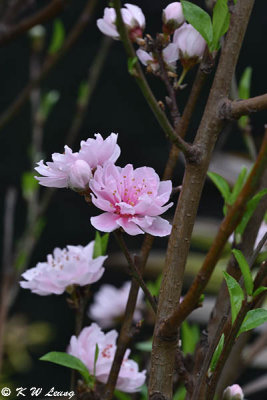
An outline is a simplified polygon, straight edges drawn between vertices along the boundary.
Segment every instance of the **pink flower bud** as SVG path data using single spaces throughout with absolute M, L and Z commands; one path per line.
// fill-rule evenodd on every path
M 138 6 L 131 4 L 125 4 L 124 8 L 121 9 L 121 12 L 123 20 L 128 29 L 131 40 L 134 41 L 138 38 L 142 37 L 145 26 L 145 19 L 144 15 L 142 11 Z M 114 39 L 119 39 L 119 34 L 117 30 L 116 23 L 116 13 L 114 8 L 105 8 L 103 18 L 97 20 L 97 25 L 100 31 L 105 35 L 110 36 Z
M 192 67 L 197 63 L 201 61 L 206 47 L 206 42 L 200 34 L 191 24 L 184 23 L 180 28 L 176 30 L 174 34 L 173 41 L 176 45 L 178 49 L 181 62 L 184 68 L 188 69 Z
M 81 160 L 76 160 L 70 169 L 69 178 L 69 186 L 74 189 L 80 189 L 84 190 L 88 188 L 89 181 L 92 177 L 92 173 L 91 169 L 88 164 L 85 161 Z
M 163 12 L 162 17 L 164 25 L 163 24 L 163 29 L 164 33 L 171 34 L 185 22 L 185 19 L 183 14 L 182 5 L 178 2 L 174 2 L 170 4 L 163 10 Z
M 163 59 L 168 69 L 172 71 L 175 71 L 176 66 L 176 62 L 179 58 L 178 54 L 178 50 L 176 45 L 172 43 L 170 43 L 162 52 Z M 146 66 L 150 66 L 153 72 L 157 72 L 159 69 L 159 65 L 157 60 L 153 57 L 152 53 L 149 53 L 141 49 L 138 49 L 136 53 L 138 57 L 142 64 Z
M 231 386 L 228 386 L 225 390 L 223 394 L 223 400 L 242 400 L 244 399 L 244 395 L 242 390 L 240 386 L 237 384 L 235 384 Z

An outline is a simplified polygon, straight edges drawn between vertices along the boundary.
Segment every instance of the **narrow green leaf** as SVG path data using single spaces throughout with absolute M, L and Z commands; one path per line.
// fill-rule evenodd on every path
M 240 99 L 248 99 L 250 96 L 251 79 L 252 75 L 252 69 L 251 67 L 247 67 L 244 71 L 241 77 L 239 84 L 238 90 L 238 94 Z
M 136 56 L 132 58 L 128 58 L 128 71 L 131 75 L 135 75 L 135 73 L 134 68 L 138 60 L 138 59 Z
M 96 374 L 96 364 L 98 359 L 99 351 L 99 347 L 97 343 L 96 344 L 95 350 L 94 361 L 94 368 L 93 372 L 94 371 L 93 375 L 95 378 Z
M 196 325 L 191 325 L 186 321 L 184 321 L 181 326 L 181 327 L 182 349 L 184 354 L 193 354 L 195 350 L 195 348 L 200 336 L 199 327 Z
M 254 297 L 258 296 L 258 295 L 267 290 L 267 287 L 262 286 L 260 287 L 254 291 L 253 296 Z
M 131 397 L 127 394 L 123 392 L 121 392 L 117 390 L 115 390 L 114 395 L 115 393 L 115 397 L 119 400 L 131 400 Z
M 247 294 L 251 296 L 253 292 L 253 281 L 250 269 L 246 259 L 240 250 L 234 249 L 232 251 L 240 268 L 244 279 L 245 286 L 247 293 Z
M 224 335 L 223 333 L 216 348 L 211 361 L 210 368 L 210 369 L 212 373 L 215 369 L 215 368 L 220 356 L 223 349 L 224 343 Z
M 238 226 L 235 231 L 236 233 L 242 235 L 250 219 L 257 207 L 262 197 L 267 194 L 267 189 L 263 189 L 258 193 L 250 200 L 248 202 L 246 208 L 246 210 L 239 225 Z
M 107 251 L 107 249 L 109 238 L 109 233 L 105 233 L 101 238 L 101 243 L 102 255 L 105 255 Z
M 220 39 L 227 31 L 229 27 L 230 17 L 230 15 L 228 5 L 228 0 L 217 0 L 213 10 L 212 27 L 213 25 L 213 38 L 211 47 L 211 51 L 218 50 L 220 47 Z
M 41 101 L 39 112 L 42 118 L 45 120 L 47 119 L 50 113 L 55 105 L 58 101 L 60 97 L 60 96 L 59 92 L 55 90 L 51 90 L 43 95 Z
M 135 348 L 141 351 L 150 352 L 152 351 L 152 339 L 150 339 L 150 340 L 142 342 L 136 343 L 135 347 L 137 347 Z
M 266 310 L 262 308 L 258 308 L 258 309 L 251 310 L 247 313 L 239 331 L 238 336 L 242 333 L 255 328 L 261 325 L 267 321 L 267 310 Z
M 46 361 L 51 362 L 55 364 L 67 367 L 78 371 L 83 377 L 86 383 L 91 384 L 93 379 L 90 374 L 87 368 L 81 360 L 67 353 L 61 352 L 50 352 L 40 358 L 41 361 Z
M 153 297 L 154 296 L 158 296 L 162 280 L 162 274 L 161 274 L 157 277 L 156 281 L 149 281 L 147 284 L 147 286 L 149 290 Z
M 102 255 L 102 242 L 100 233 L 97 231 L 96 231 L 94 247 L 93 258 L 96 258 Z
M 50 45 L 48 51 L 49 54 L 54 54 L 59 51 L 62 46 L 63 43 L 65 38 L 65 29 L 63 24 L 61 20 L 60 19 L 56 19 L 54 22 L 53 29 L 52 37 Z
M 34 173 L 32 172 L 24 172 L 22 176 L 22 190 L 23 196 L 25 199 L 29 199 L 39 186 L 38 182 L 34 177 Z
M 230 275 L 226 272 L 223 272 L 225 278 L 229 293 L 231 306 L 232 324 L 234 324 L 236 318 L 241 308 L 242 303 L 244 299 L 244 294 L 242 289 L 236 280 Z
M 185 400 L 187 391 L 186 390 L 184 386 L 181 386 L 175 393 L 173 397 L 173 400 Z
M 211 44 L 213 37 L 213 31 L 211 19 L 208 13 L 203 10 L 203 9 L 192 3 L 184 0 L 181 0 L 184 15 L 186 20 L 199 32 L 209 45 Z
M 251 67 L 247 67 L 244 71 L 239 82 L 238 93 L 240 99 L 248 99 L 250 96 L 251 79 L 252 75 L 252 69 Z M 248 123 L 249 119 L 249 116 L 243 116 L 239 119 L 238 123 L 241 129 L 244 129 Z
M 223 177 L 218 174 L 214 172 L 208 172 L 207 174 L 212 181 L 220 192 L 224 199 L 227 204 L 230 196 L 230 188 L 228 183 Z
M 86 104 L 88 97 L 89 93 L 89 89 L 88 82 L 86 81 L 82 81 L 80 84 L 78 91 L 77 103 L 82 106 Z
M 141 396 L 141 400 L 147 400 L 149 396 L 148 395 L 148 391 L 147 384 L 146 386 L 145 384 L 141 386 L 140 391 Z
M 242 168 L 235 183 L 230 196 L 229 197 L 229 204 L 232 205 L 236 200 L 246 181 L 247 175 L 247 169 L 246 167 L 242 167 Z

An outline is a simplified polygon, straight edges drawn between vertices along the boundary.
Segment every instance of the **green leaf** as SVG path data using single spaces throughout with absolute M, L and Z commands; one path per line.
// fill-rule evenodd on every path
M 220 39 L 227 31 L 229 27 L 230 17 L 230 15 L 228 5 L 228 0 L 217 0 L 217 1 L 213 9 L 213 16 L 212 20 L 213 32 L 213 38 L 210 50 L 212 51 L 217 50 L 220 48 Z
M 226 203 L 228 203 L 230 195 L 230 188 L 228 183 L 223 177 L 216 173 L 212 172 L 208 172 L 207 174 L 212 181 L 220 192 L 224 199 Z
M 40 358 L 41 361 L 46 361 L 51 362 L 55 364 L 67 367 L 78 371 L 83 377 L 86 383 L 91 384 L 93 381 L 93 379 L 89 372 L 87 368 L 81 360 L 67 353 L 61 352 L 50 352 Z
M 95 378 L 96 375 L 96 365 L 99 353 L 99 347 L 97 343 L 96 344 L 95 350 L 94 361 L 94 372 L 93 374 Z
M 142 342 L 136 343 L 135 347 L 137 347 L 135 348 L 141 351 L 150 352 L 152 351 L 152 339 L 150 339 L 150 340 Z
M 252 75 L 252 69 L 251 67 L 247 67 L 244 71 L 241 77 L 239 84 L 238 90 L 238 94 L 240 99 L 248 99 L 250 96 L 251 79 Z
M 223 272 L 225 278 L 229 293 L 230 297 L 231 309 L 232 320 L 232 324 L 234 324 L 236 318 L 241 308 L 242 303 L 244 299 L 244 294 L 242 289 L 236 280 L 230 275 L 226 272 Z
M 160 274 L 154 282 L 150 281 L 147 284 L 147 286 L 149 290 L 153 297 L 154 296 L 158 296 L 162 280 L 162 274 Z
M 148 398 L 148 391 L 147 384 L 146 386 L 145 384 L 141 386 L 140 390 L 141 396 L 141 400 L 147 400 Z
M 180 1 L 182 2 L 183 13 L 187 21 L 199 32 L 209 45 L 211 44 L 213 37 L 213 31 L 211 19 L 208 13 L 203 10 L 203 9 L 192 3 L 184 0 Z
M 89 93 L 89 89 L 88 82 L 86 81 L 82 81 L 80 84 L 78 91 L 78 95 L 77 102 L 79 105 L 84 106 L 87 102 Z
M 108 233 L 104 234 L 101 238 L 100 232 L 96 231 L 94 248 L 93 257 L 94 258 L 105 255 L 106 253 L 108 243 L 109 235 Z
M 250 96 L 251 79 L 252 75 L 252 69 L 251 67 L 247 67 L 244 71 L 239 82 L 238 93 L 240 99 L 248 99 Z M 243 116 L 239 119 L 238 123 L 241 129 L 244 129 L 248 123 L 249 119 L 249 116 Z
M 254 291 L 253 296 L 254 297 L 258 296 L 258 295 L 267 290 L 267 287 L 262 286 L 260 287 Z
M 61 20 L 60 19 L 56 19 L 54 22 L 53 26 L 53 30 L 51 42 L 49 47 L 48 52 L 50 54 L 54 54 L 59 51 L 62 46 L 63 43 L 65 38 L 65 29 L 63 24 Z
M 181 327 L 182 349 L 184 354 L 193 354 L 197 343 L 199 339 L 200 335 L 199 328 L 197 325 L 191 325 L 186 321 L 184 321 L 181 326 Z
M 38 182 L 34 177 L 34 173 L 32 172 L 24 172 L 22 176 L 22 192 L 23 196 L 25 199 L 29 199 L 39 186 Z
M 255 328 L 261 325 L 267 321 L 267 310 L 266 310 L 262 308 L 258 308 L 258 309 L 248 311 L 239 331 L 238 336 L 242 333 Z
M 224 343 L 224 333 L 223 333 L 216 348 L 211 361 L 210 367 L 210 371 L 212 372 L 216 369 L 215 368 L 220 356 L 223 349 Z
M 243 166 L 239 174 L 228 200 L 229 204 L 232 205 L 236 200 L 246 181 L 247 175 L 247 168 Z
M 234 249 L 232 251 L 238 263 L 242 273 L 244 280 L 245 287 L 247 292 L 247 294 L 251 296 L 253 292 L 253 281 L 251 271 L 246 259 L 240 250 Z
M 263 189 L 258 193 L 250 200 L 248 202 L 246 208 L 246 210 L 239 225 L 238 226 L 235 231 L 236 233 L 242 235 L 250 219 L 257 207 L 262 197 L 267 194 L 267 189 Z
M 135 75 L 135 73 L 134 69 L 136 64 L 138 60 L 138 58 L 136 55 L 135 57 L 129 58 L 128 59 L 128 70 L 129 74 L 134 75 Z
M 185 400 L 187 391 L 186 390 L 184 386 L 181 386 L 175 393 L 173 397 L 173 400 Z
M 55 105 L 58 101 L 60 97 L 60 96 L 59 92 L 55 90 L 51 90 L 43 95 L 41 101 L 39 112 L 42 118 L 45 120 L 47 119 L 50 113 Z
M 115 397 L 119 400 L 131 400 L 131 397 L 125 393 L 123 392 L 121 392 L 117 390 L 114 391 Z

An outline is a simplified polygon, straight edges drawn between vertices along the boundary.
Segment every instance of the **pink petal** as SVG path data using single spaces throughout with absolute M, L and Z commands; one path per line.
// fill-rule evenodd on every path
M 170 223 L 166 220 L 160 217 L 156 217 L 153 222 L 151 226 L 145 229 L 146 232 L 154 236 L 158 236 L 161 237 L 169 235 L 171 232 L 172 227 Z
M 130 235 L 144 234 L 144 230 L 143 232 L 134 222 L 129 221 L 129 219 L 127 218 L 119 218 L 117 221 L 118 225 L 120 225 L 124 230 L 124 231 Z
M 101 231 L 104 232 L 111 232 L 118 228 L 117 219 L 118 221 L 118 216 L 114 214 L 107 212 L 95 217 L 91 217 L 90 222 L 91 220 L 91 223 L 96 229 Z

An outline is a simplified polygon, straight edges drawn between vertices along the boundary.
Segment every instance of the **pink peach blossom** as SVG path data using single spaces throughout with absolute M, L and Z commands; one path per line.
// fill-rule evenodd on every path
M 128 29 L 131 38 L 134 40 L 138 37 L 142 37 L 142 34 L 145 27 L 145 18 L 141 8 L 135 5 L 131 4 L 125 4 L 121 11 L 122 17 L 124 22 Z M 117 30 L 116 23 L 116 13 L 114 8 L 105 8 L 103 18 L 97 19 L 97 25 L 99 29 L 102 33 L 115 39 L 119 39 L 119 34 Z
M 131 283 L 126 281 L 121 288 L 117 288 L 114 286 L 107 284 L 102 285 L 99 290 L 94 297 L 94 303 L 90 307 L 88 314 L 90 318 L 97 322 L 102 328 L 108 328 L 114 325 L 119 319 L 123 317 L 125 310 L 130 289 Z M 137 299 L 136 308 L 133 319 L 136 321 L 140 320 L 142 316 L 141 312 L 144 307 L 143 296 L 143 292 L 139 290 L 138 298 Z
M 91 223 L 97 229 L 104 232 L 111 232 L 121 227 L 126 232 L 131 235 L 143 234 L 145 232 L 155 236 L 165 236 L 170 234 L 171 226 L 169 222 L 159 216 L 172 206 L 173 203 L 165 204 L 169 200 L 172 189 L 171 181 L 160 181 L 158 176 L 153 168 L 145 167 L 138 168 L 134 170 L 132 165 L 128 164 L 123 168 L 118 167 L 111 163 L 106 163 L 103 167 L 99 166 L 96 171 L 93 178 L 90 182 L 92 201 L 94 205 L 106 212 L 91 219 Z
M 164 25 L 163 29 L 165 33 L 171 34 L 173 33 L 175 29 L 179 28 L 185 21 L 185 17 L 184 17 L 181 3 L 177 1 L 177 2 L 170 3 L 163 11 L 162 17 Z
M 244 399 L 244 395 L 242 390 L 240 386 L 237 384 L 235 384 L 231 386 L 228 386 L 225 390 L 223 394 L 223 400 L 242 400 Z
M 174 34 L 173 41 L 178 48 L 180 60 L 181 60 L 182 64 L 190 63 L 193 59 L 195 63 L 200 62 L 203 56 L 206 46 L 206 42 L 199 32 L 191 25 L 185 22 L 179 29 L 175 30 Z
M 97 380 L 103 383 L 106 383 L 108 378 L 116 350 L 116 341 L 118 334 L 115 330 L 113 330 L 105 334 L 95 322 L 88 327 L 85 327 L 79 335 L 78 337 L 74 336 L 71 337 L 68 353 L 80 359 L 86 366 L 92 376 L 94 372 L 94 364 L 96 345 L 98 345 L 99 351 L 95 371 L 95 376 Z M 139 391 L 140 387 L 144 384 L 146 377 L 146 371 L 139 372 L 137 363 L 134 361 L 129 359 L 130 350 L 128 349 L 125 354 L 120 370 L 116 386 L 117 389 L 128 393 Z
M 40 295 L 61 294 L 65 291 L 67 287 L 73 284 L 83 286 L 96 282 L 101 278 L 104 272 L 103 264 L 107 256 L 101 256 L 93 259 L 94 240 L 86 246 L 68 246 L 64 249 L 55 248 L 52 256 L 51 254 L 47 256 L 47 262 L 38 263 L 36 267 L 29 269 L 21 275 L 26 280 L 20 282 L 20 286 L 26 289 L 30 289 L 32 292 Z
M 175 44 L 171 43 L 162 51 L 162 53 L 163 59 L 166 65 L 170 70 L 175 71 L 176 66 L 176 62 L 179 58 L 177 46 Z M 157 72 L 159 69 L 159 65 L 158 60 L 154 58 L 152 53 L 149 53 L 142 49 L 138 49 L 136 53 L 136 54 L 143 65 L 148 66 L 150 66 L 153 72 Z
M 80 191 L 88 190 L 89 181 L 93 176 L 94 171 L 98 165 L 104 165 L 105 162 L 110 161 L 115 162 L 120 154 L 120 149 L 117 143 L 117 136 L 114 132 L 105 139 L 99 134 L 95 134 L 95 138 L 90 138 L 86 141 L 82 141 L 80 151 L 75 153 L 66 145 L 64 154 L 56 153 L 52 153 L 52 162 L 47 162 L 46 166 L 42 160 L 40 161 L 35 169 L 41 176 L 37 176 L 35 177 L 42 186 L 62 188 L 68 187 Z

